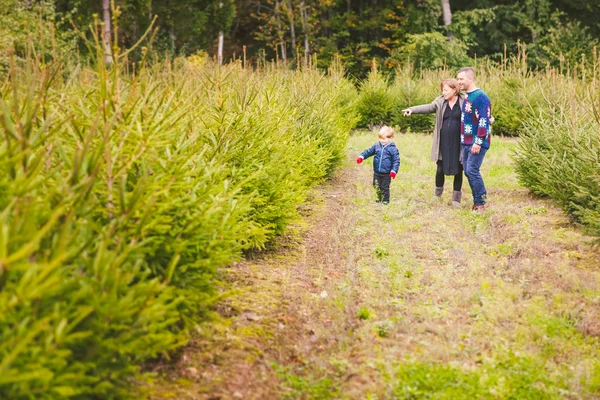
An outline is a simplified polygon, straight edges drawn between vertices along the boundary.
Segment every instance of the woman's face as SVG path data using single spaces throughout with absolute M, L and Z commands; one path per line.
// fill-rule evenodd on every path
M 451 100 L 455 98 L 456 97 L 456 93 L 455 89 L 451 88 L 449 85 L 445 84 L 444 83 L 442 91 L 443 97 L 447 100 Z

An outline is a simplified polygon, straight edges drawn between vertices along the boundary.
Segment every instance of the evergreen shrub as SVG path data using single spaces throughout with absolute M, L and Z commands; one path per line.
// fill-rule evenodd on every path
M 376 125 L 384 123 L 390 124 L 390 112 L 393 106 L 393 98 L 390 91 L 388 80 L 377 67 L 375 61 L 373 61 L 373 66 L 366 79 L 361 83 L 359 91 L 359 97 L 356 105 L 356 109 L 360 117 L 359 124 L 360 127 L 367 127 L 371 125 Z
M 440 85 L 445 75 L 442 71 L 421 71 L 417 76 L 410 66 L 406 68 L 396 70 L 395 78 L 391 86 L 391 90 L 394 101 L 391 113 L 392 124 L 404 130 L 419 131 L 433 131 L 435 120 L 434 114 L 414 114 L 409 117 L 404 116 L 402 110 L 412 106 L 431 103 L 441 94 Z
M 539 90 L 545 94 L 545 102 L 541 105 L 537 114 L 531 114 L 525 121 L 525 127 L 521 135 L 514 157 L 516 169 L 520 182 L 536 194 L 550 197 L 577 221 L 583 224 L 592 235 L 600 236 L 600 146 L 600 121 L 597 106 L 599 102 L 597 83 L 588 87 L 563 76 L 556 76 Z
M 0 119 L 3 139 L 0 143 L 0 398 L 22 399 L 89 398 L 141 398 L 139 381 L 146 378 L 139 365 L 185 345 L 193 325 L 205 320 L 218 296 L 216 271 L 240 257 L 245 249 L 262 248 L 293 220 L 309 189 L 327 177 L 341 159 L 349 131 L 357 120 L 354 109 L 356 93 L 339 68 L 328 75 L 311 69 L 294 71 L 277 68 L 253 71 L 234 64 L 222 67 L 209 62 L 201 66 L 181 60 L 140 67 L 135 73 L 124 68 L 117 53 L 110 69 L 103 62 L 102 46 L 98 46 L 94 68 L 79 65 L 71 69 L 60 63 L 46 64 L 32 57 L 21 63 L 14 59 L 0 86 Z

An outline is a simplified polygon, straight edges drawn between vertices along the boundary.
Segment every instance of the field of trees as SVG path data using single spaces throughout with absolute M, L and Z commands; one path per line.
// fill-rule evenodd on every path
M 0 0 L 0 373 L 0 397 L 10 399 L 187 397 L 178 381 L 178 366 L 193 358 L 203 368 L 229 356 L 207 350 L 231 347 L 227 320 L 255 324 L 237 338 L 256 340 L 256 350 L 240 346 L 242 360 L 256 359 L 256 366 L 273 380 L 264 395 L 319 398 L 342 397 L 347 392 L 404 398 L 442 393 L 447 382 L 459 382 L 462 392 L 510 399 L 525 384 L 527 396 L 591 398 L 600 394 L 600 368 L 594 358 L 600 332 L 597 326 L 599 286 L 597 245 L 600 235 L 600 62 L 595 35 L 600 28 L 593 16 L 598 6 L 584 2 L 480 2 L 478 9 L 459 1 L 326 3 L 305 1 L 245 2 L 125 2 L 45 1 L 36 3 Z M 383 364 L 373 384 L 387 377 L 380 393 L 366 385 L 354 391 L 340 382 L 361 373 L 363 365 L 337 348 L 309 369 L 297 357 L 287 365 L 282 357 L 293 338 L 272 333 L 271 323 L 313 301 L 298 294 L 307 287 L 292 285 L 284 300 L 299 305 L 293 311 L 268 293 L 280 282 L 281 265 L 307 277 L 321 290 L 323 275 L 320 257 L 326 257 L 336 286 L 314 294 L 335 302 L 314 311 L 318 321 L 336 321 L 330 331 L 340 333 L 358 321 L 371 321 L 362 334 L 383 339 L 370 350 L 387 348 L 386 339 L 404 333 L 394 312 L 415 306 L 417 321 L 441 321 L 447 310 L 477 312 L 481 330 L 519 325 L 521 334 L 487 348 L 490 337 L 472 335 L 482 352 L 451 353 L 439 342 L 439 355 L 405 364 Z M 432 116 L 401 117 L 402 108 L 432 101 L 439 93 L 439 82 L 467 63 L 477 69 L 478 83 L 492 98 L 495 136 L 503 136 L 489 171 L 498 206 L 482 218 L 467 211 L 442 210 L 428 201 L 430 173 L 421 150 L 433 125 Z M 351 183 L 347 159 L 374 137 L 350 133 L 382 122 L 397 127 L 400 152 L 408 156 L 396 185 L 395 203 L 381 224 L 368 222 L 373 215 L 365 170 Z M 440 233 L 426 221 L 440 217 L 455 223 L 456 235 L 490 235 L 485 247 L 464 254 L 487 264 L 456 264 L 487 280 L 486 288 L 468 280 L 469 299 L 442 283 L 453 277 L 445 246 L 460 247 L 459 241 L 423 248 L 411 235 Z M 322 199 L 323 183 L 334 178 L 333 198 L 344 198 L 343 212 L 321 210 L 326 225 L 300 228 L 319 205 L 340 206 Z M 281 339 L 278 357 L 256 355 L 275 337 Z M 365 239 L 383 230 L 405 244 L 402 251 L 391 242 Z M 246 299 L 243 295 L 259 274 L 266 292 Z M 446 294 L 446 306 L 425 307 L 432 290 Z M 549 243 L 562 249 L 549 276 L 541 273 L 553 251 Z M 342 243 L 346 237 L 355 247 L 323 254 L 327 242 Z M 288 259 L 278 251 L 305 247 L 314 249 Z M 265 259 L 259 272 L 247 266 L 254 258 Z M 156 386 L 157 371 L 169 371 L 170 377 Z M 390 278 L 385 284 L 371 277 L 377 270 Z M 561 296 L 550 298 L 544 289 L 558 287 Z M 358 281 L 370 303 L 351 287 Z M 342 262 L 356 267 L 336 271 L 333 264 Z M 386 295 L 404 299 L 390 308 Z M 500 370 L 491 376 L 474 365 Z M 512 313 L 500 313 L 509 302 L 515 303 Z M 523 353 L 502 353 L 509 344 Z M 408 375 L 423 376 L 422 381 L 409 383 Z M 543 228 L 561 233 L 538 236 Z M 197 393 L 219 392 L 193 386 Z M 218 42 L 224 43 L 223 57 L 218 56 Z M 272 318 L 260 325 L 262 311 Z M 371 259 L 375 269 L 361 269 Z M 476 310 L 462 307 L 473 300 Z M 487 299 L 496 306 L 484 311 Z M 432 374 L 441 380 L 426 383 Z

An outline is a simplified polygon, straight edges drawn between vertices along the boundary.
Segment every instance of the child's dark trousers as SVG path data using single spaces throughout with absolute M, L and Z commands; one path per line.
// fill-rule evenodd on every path
M 390 195 L 390 188 L 391 178 L 389 173 L 382 173 L 374 172 L 373 181 L 373 185 L 377 193 L 377 201 L 382 201 L 385 203 L 389 203 Z

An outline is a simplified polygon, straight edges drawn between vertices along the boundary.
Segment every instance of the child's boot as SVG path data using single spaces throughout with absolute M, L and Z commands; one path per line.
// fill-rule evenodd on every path
M 459 209 L 461 205 L 462 191 L 453 191 L 452 198 L 452 206 L 457 209 Z

